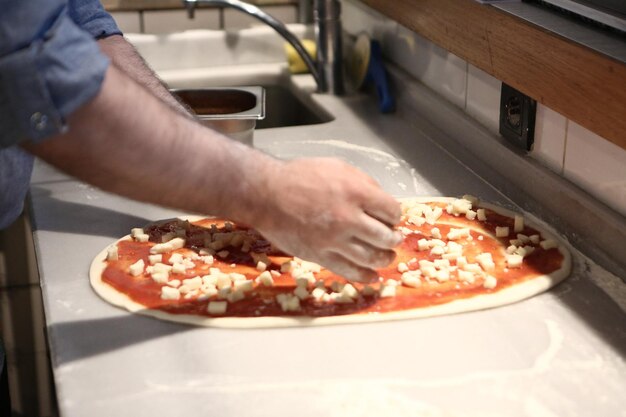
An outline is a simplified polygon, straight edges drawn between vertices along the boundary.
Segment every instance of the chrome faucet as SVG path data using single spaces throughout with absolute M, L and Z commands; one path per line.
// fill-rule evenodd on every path
M 254 5 L 238 0 L 182 0 L 191 19 L 198 4 L 203 4 L 233 8 L 249 15 L 267 24 L 280 34 L 285 40 L 291 44 L 303 60 L 317 83 L 318 92 L 331 92 L 337 95 L 343 94 L 342 46 L 341 7 L 339 0 L 314 0 L 314 20 L 317 50 L 316 62 L 312 59 L 296 36 L 288 30 L 284 24 Z

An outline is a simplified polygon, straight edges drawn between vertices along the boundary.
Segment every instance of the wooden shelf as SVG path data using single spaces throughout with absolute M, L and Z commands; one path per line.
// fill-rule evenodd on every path
M 578 44 L 570 41 L 493 7 L 479 4 L 472 0 L 361 0 L 366 4 L 472 64 L 626 150 L 626 65 Z

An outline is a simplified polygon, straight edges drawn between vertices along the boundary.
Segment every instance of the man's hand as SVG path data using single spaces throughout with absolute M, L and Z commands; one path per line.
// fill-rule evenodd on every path
M 384 267 L 393 261 L 395 254 L 392 249 L 401 242 L 402 235 L 390 228 L 399 221 L 401 213 L 399 203 L 385 192 L 369 177 L 355 168 L 339 160 L 321 159 L 302 159 L 280 164 L 272 170 L 263 189 L 267 192 L 251 210 L 256 215 L 253 221 L 255 227 L 283 251 L 320 264 L 351 280 L 369 282 L 377 279 L 378 275 L 373 269 Z

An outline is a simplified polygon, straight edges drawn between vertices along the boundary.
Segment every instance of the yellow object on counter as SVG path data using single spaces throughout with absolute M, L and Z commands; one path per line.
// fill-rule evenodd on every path
M 289 43 L 285 43 L 284 47 L 287 57 L 288 67 L 290 72 L 296 74 L 301 73 L 305 73 L 309 72 L 309 71 L 305 63 L 295 49 Z M 316 43 L 312 40 L 305 39 L 301 41 L 301 42 L 309 55 L 314 59 L 316 58 Z

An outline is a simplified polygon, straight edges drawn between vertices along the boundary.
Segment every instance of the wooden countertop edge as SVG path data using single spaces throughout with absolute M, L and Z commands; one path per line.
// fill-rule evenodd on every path
M 361 0 L 366 4 L 472 64 L 524 93 L 557 112 L 619 146 L 626 149 L 626 65 L 490 6 L 479 4 L 472 0 Z

